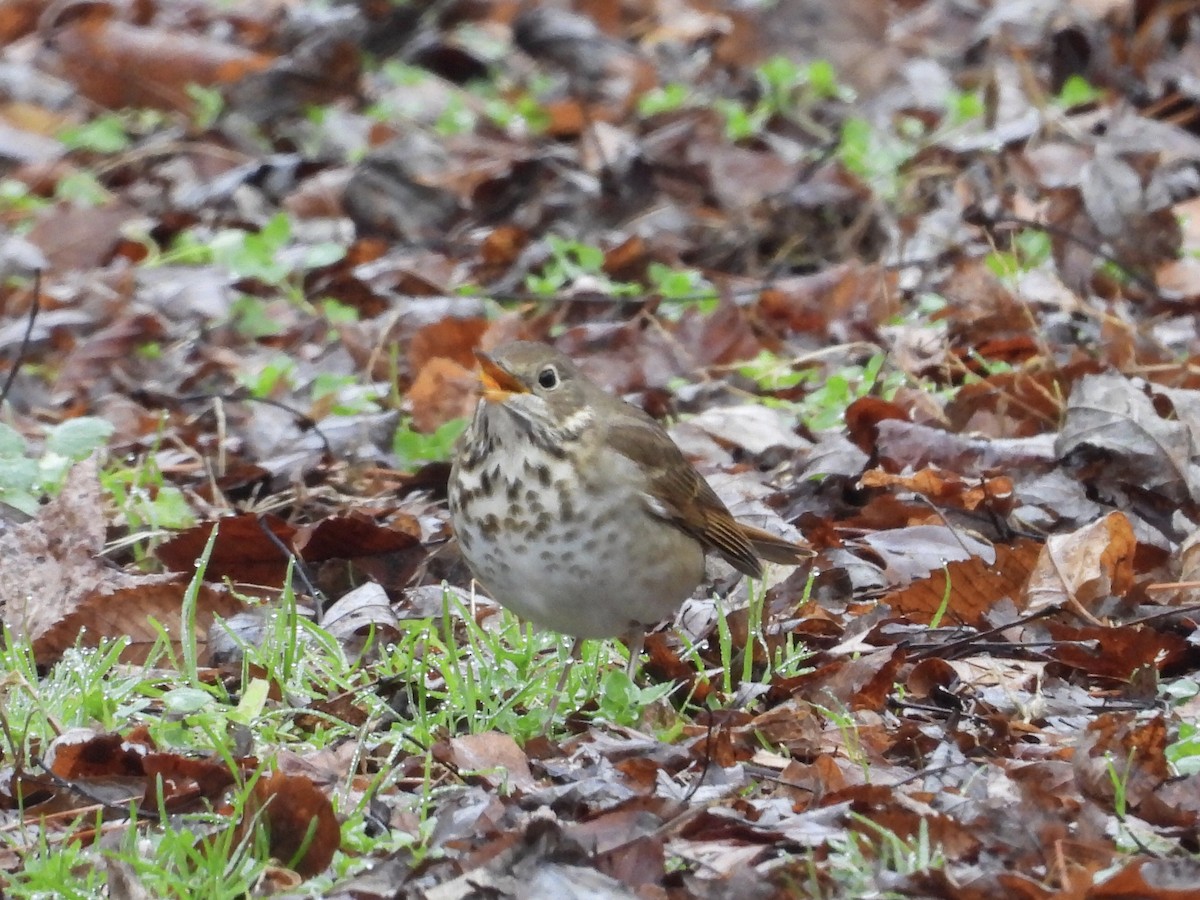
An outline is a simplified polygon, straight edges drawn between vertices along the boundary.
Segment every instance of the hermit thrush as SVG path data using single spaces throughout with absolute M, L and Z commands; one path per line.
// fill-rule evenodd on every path
M 743 574 L 762 577 L 761 559 L 794 565 L 813 555 L 807 548 L 735 520 L 721 500 L 659 424 L 642 411 L 606 393 L 563 355 L 543 344 L 516 341 L 479 357 L 483 395 L 458 446 L 449 479 L 449 509 L 462 552 L 477 580 L 493 598 L 525 620 L 576 637 L 576 651 L 582 639 L 621 636 L 629 645 L 631 674 L 640 655 L 645 628 L 671 615 L 704 579 L 706 551 L 715 551 Z

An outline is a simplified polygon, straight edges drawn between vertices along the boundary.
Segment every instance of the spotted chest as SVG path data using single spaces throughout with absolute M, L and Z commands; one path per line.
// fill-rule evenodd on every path
M 653 516 L 639 490 L 632 462 L 615 453 L 569 458 L 563 453 L 547 452 L 521 439 L 520 424 L 499 420 L 475 436 L 481 453 L 460 455 L 451 476 L 449 500 L 452 519 L 466 561 L 487 592 L 518 615 L 544 627 L 585 638 L 618 635 L 665 618 L 694 590 L 704 574 L 703 552 L 698 541 Z

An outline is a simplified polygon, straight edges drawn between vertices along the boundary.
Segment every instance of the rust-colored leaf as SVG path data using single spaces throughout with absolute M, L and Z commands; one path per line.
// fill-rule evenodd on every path
M 307 776 L 276 773 L 262 778 L 256 783 L 237 828 L 240 836 L 252 828 L 264 828 L 268 838 L 271 856 L 306 878 L 312 878 L 326 869 L 340 845 L 340 827 L 329 798 Z
M 92 5 L 85 13 L 72 15 L 55 33 L 55 46 L 63 73 L 91 100 L 108 108 L 143 107 L 190 112 L 195 104 L 186 87 L 195 84 L 208 87 L 231 84 L 246 75 L 267 68 L 272 58 L 221 42 L 183 33 L 138 26 L 111 18 L 100 5 Z
M 407 393 L 412 406 L 413 424 L 419 432 L 430 433 L 448 421 L 469 416 L 477 401 L 478 377 L 474 369 L 465 367 L 452 359 L 438 357 L 430 360 L 420 369 L 414 382 Z
M 296 533 L 294 527 L 271 515 L 240 514 L 223 518 L 214 523 L 205 523 L 181 532 L 158 547 L 156 555 L 170 570 L 191 573 L 201 557 L 215 527 L 217 536 L 205 572 L 205 580 L 221 581 L 227 578 L 243 583 L 274 586 L 282 584 L 288 565 L 287 549 Z M 282 543 L 282 547 L 268 536 L 268 530 Z
M 997 602 L 1006 597 L 1015 602 L 1020 598 L 1042 546 L 1035 541 L 1023 540 L 1011 545 L 995 545 L 995 561 L 989 563 L 979 557 L 947 563 L 944 571 L 932 571 L 929 576 L 885 597 L 884 601 L 893 609 L 923 622 L 929 622 L 941 607 L 948 594 L 945 621 L 977 627 L 981 625 L 986 612 Z

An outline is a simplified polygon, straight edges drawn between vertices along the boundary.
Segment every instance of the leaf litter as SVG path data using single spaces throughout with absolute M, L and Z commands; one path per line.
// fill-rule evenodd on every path
M 0 10 L 0 207 L 4 352 L 11 445 L 0 454 L 0 500 L 51 494 L 36 510 L 3 509 L 0 615 L 11 643 L 32 645 L 32 668 L 12 658 L 5 708 L 120 638 L 114 672 L 138 673 L 161 688 L 115 715 L 84 712 L 39 734 L 5 715 L 3 812 L 15 848 L 66 839 L 72 815 L 100 808 L 109 822 L 70 839 L 104 849 L 105 833 L 211 810 L 203 846 L 230 848 L 269 832 L 255 892 L 358 896 L 848 896 L 1172 898 L 1196 895 L 1199 501 L 1195 298 L 1200 149 L 1193 71 L 1200 27 L 1186 3 L 804 3 L 466 4 L 407 5 L 67 4 L 24 0 Z M 632 684 L 603 656 L 557 729 L 537 737 L 538 698 L 521 681 L 484 678 L 556 662 L 550 639 L 520 656 L 505 617 L 473 589 L 453 547 L 442 502 L 454 425 L 474 404 L 473 350 L 518 338 L 551 340 L 601 383 L 672 423 L 673 435 L 739 514 L 782 533 L 793 527 L 819 551 L 812 573 L 775 572 L 753 590 L 713 563 L 707 588 L 647 640 L 647 663 Z M 309 662 L 333 651 L 346 661 L 299 690 L 255 655 L 283 627 Z M 54 480 L 53 426 L 91 416 L 111 424 L 107 445 Z M 201 752 L 170 726 L 222 699 L 231 711 L 221 753 Z M 419 717 L 436 714 L 454 684 L 494 716 L 450 718 L 424 741 Z M 132 896 L 148 873 L 110 853 L 103 876 Z M 22 856 L 4 851 L 6 889 L 22 886 Z M 290 719 L 287 741 L 261 724 Z

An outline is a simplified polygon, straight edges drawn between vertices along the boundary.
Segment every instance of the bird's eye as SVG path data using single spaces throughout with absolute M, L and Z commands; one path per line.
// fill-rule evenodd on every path
M 547 366 L 538 373 L 537 380 L 538 384 L 543 388 L 549 390 L 556 388 L 559 384 L 559 377 L 556 369 L 552 366 Z

